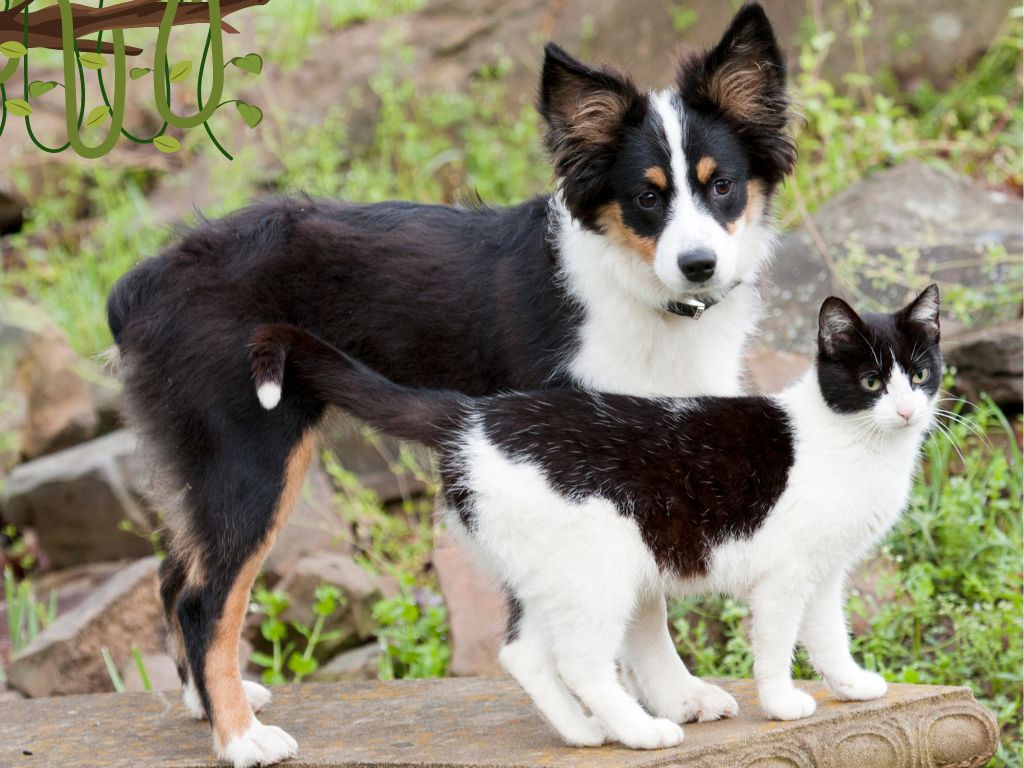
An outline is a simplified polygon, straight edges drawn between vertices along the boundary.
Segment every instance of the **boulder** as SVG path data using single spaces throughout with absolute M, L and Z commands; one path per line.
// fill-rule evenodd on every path
M 174 660 L 169 655 L 161 653 L 140 655 L 149 683 L 149 691 L 175 691 L 181 688 L 180 680 Z M 141 692 L 146 690 L 140 671 L 134 657 L 130 655 L 121 672 L 125 692 Z
M 143 654 L 162 652 L 165 633 L 161 607 L 158 595 L 158 558 L 148 557 L 120 570 L 100 587 L 85 601 L 72 610 L 61 615 L 11 660 L 7 673 L 9 686 L 33 697 L 112 691 L 113 687 L 101 651 L 106 646 L 115 664 L 122 668 L 131 657 L 131 648 L 136 645 Z
M 379 658 L 382 652 L 380 646 L 374 642 L 346 651 L 336 656 L 322 666 L 311 676 L 311 680 L 318 682 L 339 682 L 357 680 L 376 680 L 378 676 L 379 665 Z
M 482 571 L 465 547 L 454 535 L 445 533 L 435 548 L 432 561 L 438 575 L 441 591 L 447 607 L 452 656 L 449 671 L 454 676 L 497 676 L 503 674 L 497 657 L 504 638 L 508 617 L 506 597 L 489 575 Z
M 963 330 L 944 337 L 942 345 L 945 363 L 956 369 L 953 392 L 976 403 L 983 392 L 1002 407 L 1015 412 L 1020 410 L 1024 401 L 1024 342 L 1021 319 L 1016 319 L 995 325 Z
M 125 431 L 117 432 L 18 466 L 9 476 L 3 497 L 6 521 L 20 528 L 30 527 L 36 530 L 40 545 L 55 568 L 105 560 L 132 559 L 152 553 L 153 547 L 147 537 L 157 523 L 154 513 L 144 500 L 142 486 L 146 476 L 139 465 L 135 452 L 135 439 Z M 132 531 L 120 530 L 123 520 L 131 524 Z
M 992 267 L 984 259 L 990 248 L 1003 248 L 1013 261 L 1024 249 L 1024 210 L 1020 199 L 917 161 L 910 161 L 877 173 L 848 188 L 820 207 L 810 218 L 815 234 L 806 226 L 782 238 L 766 294 L 768 305 L 762 327 L 764 340 L 773 347 L 810 355 L 815 346 L 817 310 L 823 298 L 833 294 L 853 299 L 857 307 L 881 309 L 903 305 L 930 279 L 942 285 L 986 289 L 995 281 L 1017 279 L 1010 264 Z
M 812 359 L 808 356 L 762 346 L 749 349 L 745 356 L 745 365 L 747 372 L 747 380 L 750 391 L 763 394 L 776 394 L 798 379 L 812 364 Z
M 18 191 L 10 179 L 0 178 L 0 236 L 19 231 L 23 225 L 25 211 L 28 206 L 27 201 Z
M 322 584 L 328 584 L 338 588 L 344 597 L 344 602 L 325 624 L 325 631 L 340 630 L 344 635 L 336 641 L 324 642 L 317 647 L 316 656 L 321 660 L 329 658 L 340 650 L 372 639 L 378 627 L 372 615 L 373 606 L 381 599 L 397 594 L 398 586 L 394 579 L 369 573 L 349 555 L 330 552 L 323 552 L 301 558 L 276 586 L 290 596 L 289 606 L 281 615 L 282 621 L 312 624 L 315 618 L 311 609 L 316 600 L 314 596 L 316 588 Z

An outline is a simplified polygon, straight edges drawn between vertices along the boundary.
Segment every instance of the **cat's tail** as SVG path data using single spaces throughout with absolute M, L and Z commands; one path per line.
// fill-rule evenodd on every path
M 311 398 L 319 404 L 339 406 L 374 427 L 397 438 L 438 446 L 462 427 L 471 409 L 471 400 L 457 392 L 412 388 L 399 385 L 310 333 L 289 325 L 269 324 L 259 326 L 252 339 L 250 357 L 257 397 L 265 409 L 272 410 L 285 398 Z

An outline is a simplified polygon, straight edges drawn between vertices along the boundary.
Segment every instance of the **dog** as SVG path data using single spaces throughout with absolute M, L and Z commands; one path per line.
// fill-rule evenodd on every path
M 118 349 L 129 417 L 159 470 L 157 495 L 165 512 L 167 555 L 160 568 L 161 596 L 188 709 L 212 722 L 216 752 L 237 767 L 272 762 L 295 754 L 296 744 L 283 730 L 262 724 L 253 714 L 271 698 L 266 688 L 241 680 L 236 649 L 252 583 L 301 489 L 324 408 L 313 398 L 282 397 L 277 384 L 252 395 L 247 347 L 254 328 L 263 323 L 286 323 L 308 330 L 401 384 L 459 390 L 470 395 L 542 387 L 582 387 L 639 395 L 738 394 L 742 387 L 741 354 L 761 311 L 756 281 L 770 254 L 772 196 L 795 162 L 784 61 L 765 11 L 753 3 L 741 8 L 716 47 L 681 60 L 673 87 L 647 94 L 613 68 L 586 66 L 553 44 L 546 46 L 538 100 L 556 181 L 555 193 L 510 208 L 448 207 L 397 202 L 368 205 L 309 199 L 271 199 L 198 227 L 118 280 L 108 299 L 108 323 Z M 283 388 L 302 387 L 285 376 Z

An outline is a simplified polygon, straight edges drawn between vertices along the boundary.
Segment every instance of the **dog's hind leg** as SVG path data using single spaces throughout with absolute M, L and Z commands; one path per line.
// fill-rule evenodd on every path
M 242 681 L 238 663 L 238 643 L 252 585 L 275 538 L 300 493 L 313 450 L 313 432 L 306 432 L 295 445 L 281 442 L 275 457 L 275 446 L 253 438 L 245 446 L 233 445 L 231 450 L 221 450 L 212 458 L 193 502 L 204 506 L 192 514 L 202 522 L 210 540 L 196 545 L 202 553 L 203 566 L 195 584 L 186 584 L 179 598 L 176 611 L 181 625 L 192 681 L 213 726 L 217 755 L 238 767 L 269 764 L 291 757 L 298 751 L 295 741 L 282 729 L 262 724 L 254 715 L 252 703 L 266 703 L 270 694 L 260 686 Z M 279 468 L 268 476 L 267 469 Z

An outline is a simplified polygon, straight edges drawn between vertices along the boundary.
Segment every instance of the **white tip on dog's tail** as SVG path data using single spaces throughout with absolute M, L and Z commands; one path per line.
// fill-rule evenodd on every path
M 272 410 L 277 406 L 281 398 L 281 389 L 280 385 L 274 382 L 268 382 L 259 386 L 257 390 L 257 396 L 262 406 L 267 410 Z

